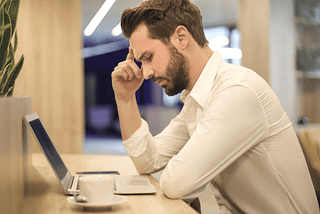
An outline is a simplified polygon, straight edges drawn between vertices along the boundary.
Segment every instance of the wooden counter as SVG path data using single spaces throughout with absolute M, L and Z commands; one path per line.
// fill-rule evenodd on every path
M 43 154 L 34 153 L 33 156 L 32 181 L 28 186 L 24 199 L 22 213 L 27 214 L 33 213 L 34 214 L 55 214 L 84 213 L 97 213 L 96 211 L 87 210 L 71 205 L 67 200 L 68 196 L 64 194 L 63 190 Z M 130 214 L 134 213 L 139 214 L 150 214 L 157 213 L 169 214 L 171 213 L 176 214 L 197 213 L 191 207 L 181 200 L 175 200 L 169 199 L 163 194 L 158 181 L 150 175 L 147 176 L 156 189 L 157 191 L 155 195 L 132 195 L 124 196 L 128 199 L 125 203 L 114 206 L 111 210 L 99 211 L 98 213 L 113 213 Z M 67 167 L 73 174 L 78 171 L 109 170 L 118 170 L 122 175 L 131 174 L 138 174 L 129 156 L 110 156 L 104 155 L 94 156 L 90 156 L 74 154 L 63 154 L 62 158 Z

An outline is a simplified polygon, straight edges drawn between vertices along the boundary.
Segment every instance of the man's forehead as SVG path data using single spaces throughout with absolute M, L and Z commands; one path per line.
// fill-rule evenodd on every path
M 130 46 L 133 52 L 134 56 L 135 59 L 139 61 L 141 61 L 143 57 L 149 53 L 151 53 L 151 47 L 152 49 L 151 45 L 145 44 L 133 45 L 135 44 L 130 43 Z
M 138 49 L 141 49 L 147 45 L 148 40 L 150 40 L 149 35 L 148 37 L 148 32 L 147 27 L 143 24 L 142 24 L 138 26 L 137 29 L 134 30 L 129 39 L 130 46 L 131 46 L 134 52 L 136 55 L 135 51 L 138 51 Z
M 134 30 L 129 39 L 130 47 L 132 48 L 134 55 L 135 58 L 139 61 L 146 55 L 149 53 L 153 53 L 156 50 L 161 50 L 165 48 L 165 45 L 158 39 L 153 39 L 149 36 L 149 32 L 148 29 L 145 24 L 142 23 L 142 24 L 137 27 L 138 28 Z
M 132 49 L 135 59 L 137 59 L 138 60 L 140 56 L 141 56 L 144 51 L 143 50 L 139 50 L 143 48 L 138 48 L 137 45 L 135 45 L 131 43 L 130 44 L 130 48 Z

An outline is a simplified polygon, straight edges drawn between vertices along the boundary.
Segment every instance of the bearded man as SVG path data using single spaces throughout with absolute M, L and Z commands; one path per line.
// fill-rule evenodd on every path
M 305 159 L 292 125 L 275 94 L 266 82 L 253 71 L 247 68 L 226 63 L 218 52 L 213 52 L 208 46 L 208 42 L 204 35 L 202 17 L 198 8 L 188 0 L 148 0 L 142 2 L 138 7 L 126 9 L 121 16 L 121 25 L 124 36 L 129 39 L 130 45 L 127 59 L 119 64 L 112 73 L 112 82 L 119 115 L 123 143 L 139 173 L 148 174 L 163 170 L 160 180 L 160 185 L 164 194 L 170 198 L 180 198 L 190 203 L 202 194 L 206 185 L 210 184 L 220 208 L 220 213 L 319 213 L 315 192 L 307 167 Z M 181 100 L 185 103 L 181 111 L 160 134 L 153 137 L 149 131 L 147 122 L 141 118 L 135 95 L 144 80 L 150 78 L 162 87 L 169 96 L 182 92 Z M 134 59 L 142 63 L 140 69 Z

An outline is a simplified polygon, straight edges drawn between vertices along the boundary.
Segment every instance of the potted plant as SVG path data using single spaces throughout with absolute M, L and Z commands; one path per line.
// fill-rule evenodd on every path
M 21 207 L 29 176 L 32 164 L 31 161 L 31 146 L 30 137 L 25 124 L 22 119 L 24 115 L 31 113 L 31 97 L 13 97 L 14 84 L 19 74 L 23 64 L 24 58 L 22 55 L 16 64 L 14 55 L 17 48 L 17 32 L 16 27 L 20 0 L 0 0 L 0 87 L 0 155 L 1 159 L 0 164 L 0 180 L 5 182 L 0 183 L 0 202 L 1 212 L 6 213 L 21 213 Z
M 14 85 L 15 81 L 19 74 L 23 64 L 24 56 L 21 56 L 20 60 L 15 64 L 14 54 L 17 48 L 18 41 L 17 36 L 16 27 L 19 5 L 19 0 L 2 0 L 0 7 L 0 68 L 0 96 L 4 96 L 4 97 L 13 95 Z

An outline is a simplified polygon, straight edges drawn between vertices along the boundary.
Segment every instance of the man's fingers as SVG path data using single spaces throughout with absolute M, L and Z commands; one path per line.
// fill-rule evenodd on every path
M 126 60 L 134 60 L 134 55 L 133 51 L 131 47 L 129 47 L 129 52 L 127 56 Z
M 141 72 L 141 71 L 137 65 L 136 65 L 134 61 L 130 60 L 128 61 L 126 61 L 119 63 L 117 67 L 115 67 L 114 71 L 118 72 L 119 74 L 123 74 L 123 78 L 124 80 L 128 80 L 130 81 L 134 79 L 135 76 L 138 79 L 140 79 L 142 75 Z
M 121 69 L 115 69 L 112 73 L 112 77 L 119 77 L 124 80 L 127 81 L 129 77 L 128 73 L 125 71 Z
M 133 75 L 139 79 L 142 77 L 141 69 L 138 66 L 133 60 L 127 60 L 123 62 L 120 62 L 117 67 L 121 68 L 125 70 L 131 71 Z
M 119 63 L 117 67 L 114 70 L 115 74 L 113 75 L 117 76 L 121 76 L 124 80 L 129 81 L 133 80 L 135 76 L 138 80 L 139 79 L 142 77 L 142 72 L 140 68 L 137 65 L 134 60 L 134 55 L 133 51 L 131 47 L 129 47 L 129 52 L 125 61 Z

